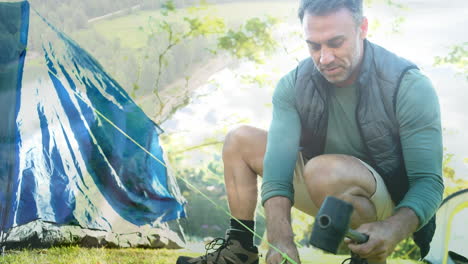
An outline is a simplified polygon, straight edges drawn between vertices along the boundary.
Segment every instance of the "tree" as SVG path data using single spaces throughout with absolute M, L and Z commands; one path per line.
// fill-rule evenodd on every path
M 156 122 L 161 123 L 168 119 L 170 115 L 185 105 L 189 102 L 189 95 L 187 87 L 190 80 L 190 75 L 184 76 L 186 80 L 185 87 L 179 87 L 180 91 L 177 96 L 181 98 L 175 102 L 167 97 L 174 97 L 174 93 L 168 94 L 164 89 L 172 78 L 171 77 L 185 71 L 189 65 L 182 63 L 176 59 L 176 50 L 185 43 L 196 40 L 209 38 L 213 36 L 217 38 L 217 45 L 203 48 L 215 55 L 221 52 L 226 52 L 238 59 L 242 58 L 259 62 L 265 54 L 273 52 L 276 47 L 270 29 L 275 22 L 273 18 L 262 19 L 254 18 L 249 20 L 237 30 L 230 29 L 226 31 L 224 19 L 210 15 L 199 15 L 208 7 L 203 3 L 199 6 L 189 7 L 187 14 L 176 8 L 175 3 L 171 0 L 162 3 L 159 17 L 150 17 L 147 26 L 139 29 L 146 34 L 148 46 L 142 60 L 155 61 L 154 73 L 156 71 L 151 90 L 153 95 L 156 100 L 153 118 Z M 136 82 L 133 86 L 133 94 L 142 87 Z M 144 69 L 140 65 L 138 75 L 139 77 Z
M 462 43 L 453 45 L 449 48 L 449 52 L 446 56 L 440 57 L 442 56 L 436 56 L 434 60 L 434 66 L 443 65 L 450 65 L 455 67 L 460 73 L 464 75 L 468 82 L 468 42 L 464 42 Z

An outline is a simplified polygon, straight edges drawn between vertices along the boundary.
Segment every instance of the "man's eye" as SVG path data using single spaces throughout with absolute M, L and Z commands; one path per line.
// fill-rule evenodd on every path
M 343 42 L 344 41 L 339 41 L 337 42 L 333 42 L 328 45 L 332 48 L 338 48 L 342 46 Z
M 321 45 L 313 44 L 309 44 L 309 48 L 312 50 L 317 51 L 321 49 Z

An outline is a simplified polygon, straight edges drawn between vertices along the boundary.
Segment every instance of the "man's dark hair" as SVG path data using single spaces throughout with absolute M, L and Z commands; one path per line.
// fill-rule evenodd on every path
M 326 15 L 338 10 L 344 8 L 348 9 L 351 13 L 357 25 L 358 25 L 362 22 L 363 14 L 363 5 L 362 0 L 300 0 L 300 4 L 298 14 L 301 23 L 306 12 L 313 15 Z

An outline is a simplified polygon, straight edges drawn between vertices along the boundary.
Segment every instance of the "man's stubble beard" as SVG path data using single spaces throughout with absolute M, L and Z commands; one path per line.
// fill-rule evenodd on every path
M 359 49 L 359 53 L 354 55 L 351 62 L 348 66 L 345 61 L 340 61 L 337 63 L 333 63 L 329 65 L 325 66 L 321 65 L 317 65 L 314 60 L 314 62 L 317 68 L 324 78 L 329 82 L 333 84 L 340 84 L 348 80 L 352 76 L 355 71 L 359 70 L 364 51 L 364 47 Z M 327 76 L 325 73 L 326 69 L 330 69 L 336 67 L 341 67 L 343 71 L 338 74 L 333 76 Z
M 327 66 L 316 65 L 319 71 L 325 79 L 329 82 L 333 84 L 338 84 L 343 82 L 349 79 L 353 72 L 352 68 L 352 64 L 347 67 L 342 65 L 345 63 L 335 63 Z M 336 67 L 340 67 L 340 71 L 338 74 L 332 75 L 327 75 L 325 70 L 334 68 Z

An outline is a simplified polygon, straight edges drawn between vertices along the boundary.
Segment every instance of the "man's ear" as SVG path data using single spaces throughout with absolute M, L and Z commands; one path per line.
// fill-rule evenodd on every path
M 368 29 L 368 19 L 365 17 L 363 17 L 362 21 L 360 27 L 359 25 L 360 35 L 361 39 L 365 39 L 367 37 Z

